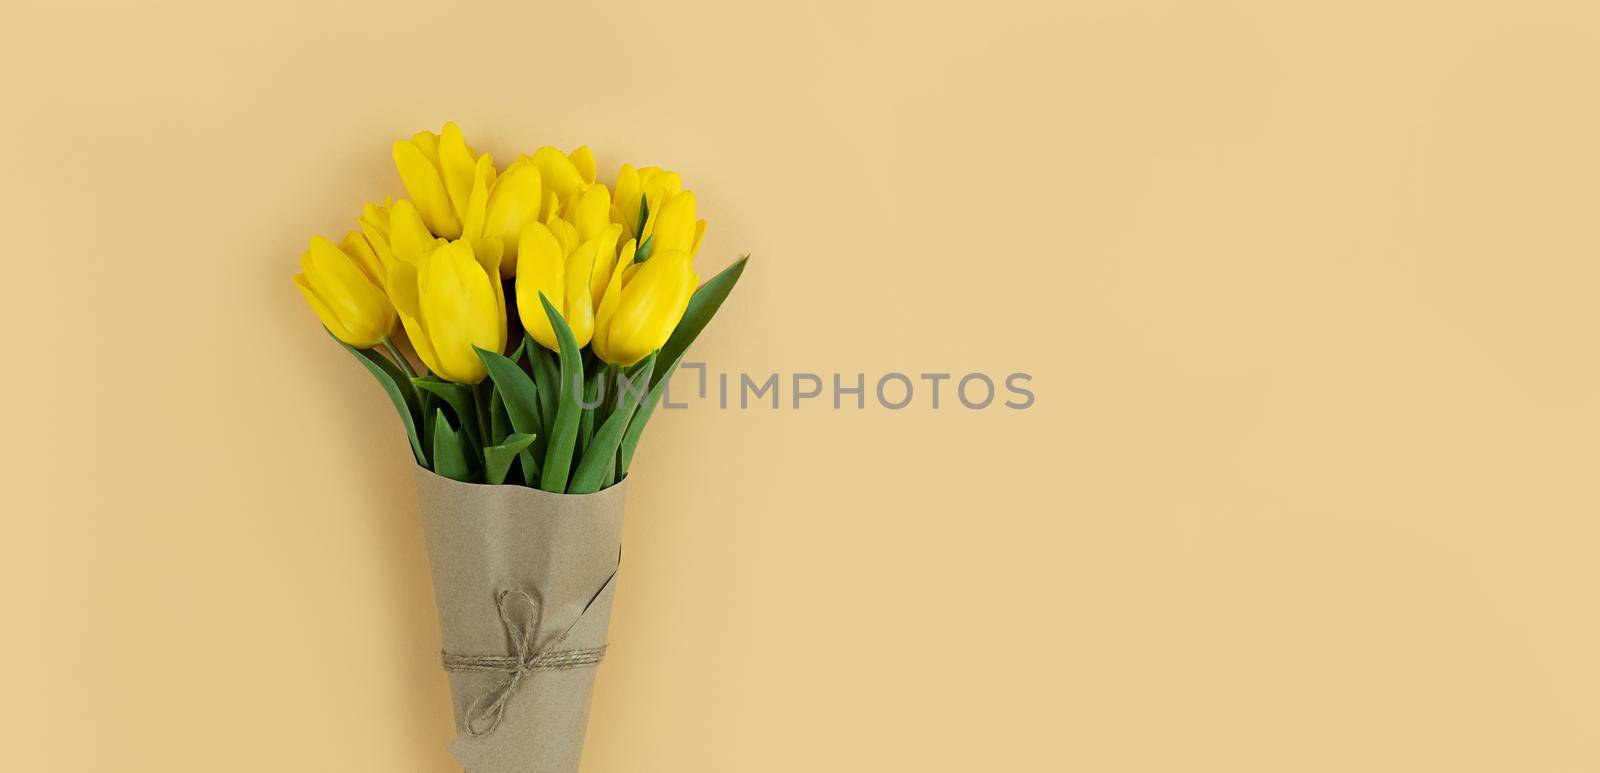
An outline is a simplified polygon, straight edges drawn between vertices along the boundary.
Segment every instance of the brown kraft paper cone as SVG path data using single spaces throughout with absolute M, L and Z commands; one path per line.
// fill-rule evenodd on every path
M 469 773 L 577 773 L 583 745 L 596 667 L 604 652 L 619 560 L 625 481 L 593 495 L 560 495 L 521 486 L 460 483 L 418 467 L 416 474 L 458 735 L 449 750 Z

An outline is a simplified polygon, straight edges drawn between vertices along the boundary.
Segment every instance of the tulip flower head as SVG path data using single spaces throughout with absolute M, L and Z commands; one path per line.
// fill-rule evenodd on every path
M 388 289 L 396 310 L 418 355 L 433 373 L 455 383 L 477 384 L 485 378 L 486 370 L 474 347 L 501 354 L 504 350 L 507 331 L 504 300 L 497 261 L 480 259 L 466 240 L 447 241 L 440 239 L 430 243 L 414 263 L 398 259 L 389 275 Z
M 357 349 L 368 349 L 378 345 L 395 326 L 395 310 L 381 287 L 376 259 L 361 252 L 356 243 L 365 244 L 360 235 L 353 232 L 344 239 L 345 250 L 322 237 L 313 237 L 306 252 L 300 258 L 301 273 L 294 275 L 294 281 L 317 316 L 335 337 Z
M 677 248 L 686 250 L 692 257 L 697 252 L 706 227 L 705 221 L 697 219 L 693 192 L 683 190 L 681 177 L 676 173 L 653 167 L 638 169 L 624 163 L 617 174 L 615 197 L 615 221 L 624 224 L 629 235 L 637 238 L 640 244 L 657 233 L 663 235 L 653 241 L 652 248 Z M 647 213 L 645 220 L 638 219 L 641 212 Z
M 555 217 L 549 224 L 534 223 L 524 228 L 519 245 L 520 258 L 516 284 L 517 302 L 525 330 L 543 346 L 554 351 L 560 351 L 556 335 L 539 299 L 541 292 L 566 323 L 580 348 L 588 344 L 593 330 L 593 301 L 589 282 L 596 254 L 595 243 L 579 245 L 576 229 L 564 220 Z
M 690 253 L 680 248 L 672 248 L 656 254 L 643 263 L 634 262 L 634 244 L 630 241 L 622 248 L 624 257 L 612 273 L 595 319 L 592 345 L 594 353 L 603 361 L 620 366 L 632 365 L 664 345 L 681 319 L 698 284 Z
M 536 154 L 571 190 L 566 203 L 546 219 L 546 229 L 525 229 L 517 278 L 518 304 L 526 330 L 544 347 L 557 351 L 557 342 L 537 296 L 542 292 L 571 328 L 580 347 L 591 344 L 596 354 L 611 364 L 631 365 L 664 343 L 682 315 L 697 282 L 691 263 L 705 232 L 705 221 L 697 219 L 694 192 L 684 190 L 678 174 L 653 167 L 638 169 L 626 164 L 619 171 L 615 196 L 602 184 L 581 185 L 582 177 L 565 168 L 559 154 L 548 148 Z M 648 245 L 650 252 L 634 261 L 640 243 Z

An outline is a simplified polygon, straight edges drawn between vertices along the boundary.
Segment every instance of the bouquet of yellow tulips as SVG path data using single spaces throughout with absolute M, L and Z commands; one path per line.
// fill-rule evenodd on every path
M 598 181 L 593 153 L 543 147 L 499 170 L 490 155 L 475 153 L 455 123 L 393 143 L 393 157 L 408 198 L 369 205 L 339 243 L 313 236 L 294 281 L 327 330 L 376 378 L 402 418 L 418 468 L 418 484 L 460 736 L 451 749 L 470 771 L 576 771 L 593 674 L 602 654 L 619 556 L 623 485 L 640 435 L 685 352 L 728 296 L 746 264 L 744 257 L 701 285 L 693 263 L 707 226 L 678 173 L 623 164 L 610 187 Z
M 490 154 L 476 154 L 454 124 L 394 144 L 393 156 L 410 199 L 367 205 L 357 225 L 339 244 L 314 236 L 294 280 L 329 332 L 351 349 L 382 384 L 406 425 L 417 464 L 463 482 L 518 483 L 557 493 L 591 493 L 626 476 L 635 447 L 668 378 L 689 346 L 722 304 L 743 270 L 743 258 L 700 287 L 693 263 L 707 223 L 697 218 L 696 199 L 675 172 L 622 165 L 612 189 L 596 181 L 594 155 L 585 147 L 566 154 L 546 146 L 498 171 Z M 423 367 L 419 370 L 393 341 L 397 319 Z M 518 330 L 520 342 L 507 356 L 507 343 Z

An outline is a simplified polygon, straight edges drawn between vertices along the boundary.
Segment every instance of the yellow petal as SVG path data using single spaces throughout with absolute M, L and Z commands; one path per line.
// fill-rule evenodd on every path
M 539 222 L 547 223 L 559 216 L 560 201 L 556 194 L 548 188 L 543 188 L 543 199 L 540 212 Z
M 559 350 L 557 339 L 539 298 L 541 292 L 559 312 L 563 312 L 564 296 L 565 252 L 556 236 L 544 224 L 532 223 L 525 227 L 519 240 L 516 285 L 517 305 L 524 327 L 537 342 L 554 352 Z
M 610 324 L 620 303 L 622 294 L 622 279 L 624 271 L 631 264 L 636 248 L 636 241 L 630 239 L 621 249 L 618 260 L 612 272 L 596 313 L 595 332 L 592 341 L 592 348 L 595 354 L 606 362 L 615 363 L 609 354 L 608 339 Z
M 581 187 L 573 189 L 569 197 L 564 200 L 558 211 L 558 217 L 562 219 L 567 220 L 570 224 L 574 219 L 574 212 L 582 195 L 586 188 Z
M 363 235 L 357 231 L 347 232 L 340 244 L 340 250 L 354 258 L 359 268 L 376 284 L 381 287 L 384 282 L 386 271 L 376 253 Z
M 632 165 L 622 164 L 616 179 L 613 201 L 629 234 L 636 236 L 641 232 L 644 224 L 638 220 L 642 191 L 638 172 Z
M 553 147 L 547 146 L 538 149 L 531 157 L 532 162 L 539 169 L 545 190 L 554 192 L 561 201 L 565 202 L 576 189 L 585 184 L 583 177 L 571 159 Z
M 302 276 L 296 282 L 319 301 L 312 307 L 323 317 L 323 310 L 329 315 L 323 321 L 336 320 L 338 325 L 328 325 L 341 339 L 354 346 L 369 348 L 374 345 L 393 328 L 395 311 L 385 293 L 357 264 L 355 258 L 341 250 L 324 237 L 312 237 L 308 251 L 301 256 Z
M 390 207 L 368 203 L 358 223 L 360 229 L 385 271 L 396 259 L 390 245 Z
M 473 346 L 497 352 L 502 346 L 499 336 L 500 323 L 491 279 L 478 262 L 466 241 L 455 241 L 434 251 L 425 260 L 426 269 L 420 276 L 419 294 L 423 318 L 427 320 L 427 331 L 439 361 L 439 376 L 458 383 L 476 384 L 486 376 L 486 371 Z
M 483 237 L 489 194 L 490 177 L 493 173 L 493 160 L 489 154 L 485 154 L 476 161 L 469 187 L 469 192 L 464 206 L 458 210 L 461 214 L 463 225 L 462 238 L 474 241 Z
M 641 186 L 644 198 L 648 201 L 648 220 L 643 227 L 642 234 L 647 237 L 653 234 L 655 222 L 666 201 L 679 193 L 682 188 L 681 176 L 674 173 L 650 167 L 641 171 Z
M 613 270 L 613 274 L 620 281 L 626 269 L 633 268 L 637 247 L 637 241 L 633 239 L 629 239 L 619 251 L 618 259 Z
M 439 171 L 428 158 L 424 152 L 411 142 L 397 141 L 393 147 L 393 156 L 404 185 L 423 221 L 434 234 L 448 238 L 455 238 L 460 235 L 461 225 L 450 202 L 449 197 Z
M 594 184 L 596 180 L 596 165 L 593 153 L 585 146 L 581 146 L 568 154 L 568 158 L 574 166 L 585 184 Z
M 589 345 L 594 327 L 594 311 L 590 288 L 598 245 L 598 241 L 590 241 L 576 249 L 566 262 L 564 285 L 565 300 L 563 316 L 576 341 L 579 348 Z
M 508 335 L 504 292 L 502 262 L 503 245 L 499 239 L 479 239 L 470 241 L 475 257 L 491 281 L 495 296 L 499 323 L 498 334 L 499 347 L 495 351 L 502 351 Z
M 611 205 L 609 192 L 605 186 L 597 184 L 589 187 L 581 194 L 573 208 L 572 223 L 576 229 L 580 243 L 599 236 L 611 223 L 610 213 Z
M 536 221 L 543 198 L 540 173 L 531 162 L 519 161 L 512 164 L 498 180 L 490 194 L 484 228 L 484 238 L 499 238 L 502 242 L 502 273 L 507 279 L 515 274 L 518 241 L 524 225 Z
M 364 284 L 376 286 L 357 264 L 355 258 L 341 250 L 325 237 L 315 236 L 310 241 L 309 250 L 302 257 L 302 267 L 308 277 L 324 296 L 330 289 L 348 292 Z
M 564 256 L 569 255 L 576 249 L 580 242 L 576 228 L 569 222 L 563 219 L 557 218 L 548 223 L 548 227 L 561 243 Z
M 603 297 L 606 287 L 617 261 L 617 243 L 621 238 L 623 227 L 612 223 L 596 240 L 597 246 L 595 265 L 591 282 L 591 293 L 593 302 L 597 305 Z
M 380 205 L 375 203 L 369 202 L 363 206 L 363 211 L 359 219 L 361 223 L 370 225 L 386 236 L 388 231 L 388 225 L 390 214 L 390 209 L 393 204 L 392 198 L 386 198 L 385 203 Z
M 410 140 L 411 144 L 415 145 L 424 155 L 430 164 L 437 169 L 439 165 L 439 135 L 431 131 L 424 130 L 414 135 Z
M 689 268 L 689 256 L 684 250 L 669 250 L 653 257 L 638 267 L 637 275 L 622 288 L 620 302 L 614 315 L 609 320 L 606 348 L 613 364 L 631 365 L 663 345 L 677 324 L 693 290 L 694 275 Z
M 652 255 L 657 250 L 681 250 L 688 253 L 693 249 L 696 224 L 696 204 L 693 192 L 685 191 L 666 200 L 659 217 L 654 219 Z
M 410 200 L 401 200 L 391 209 L 390 228 L 390 247 L 397 261 L 404 262 L 417 263 L 426 252 L 432 249 L 434 238 L 424 223 L 418 211 Z
M 408 262 L 398 262 L 389 274 L 388 291 L 413 347 L 430 372 L 438 373 L 441 368 L 421 315 L 419 288 L 419 269 L 417 264 Z
M 294 282 L 321 322 L 338 339 L 356 348 L 370 348 L 378 343 L 377 341 L 365 342 L 354 335 L 331 309 L 317 295 L 304 274 L 294 274 Z
M 468 218 L 468 210 L 478 164 L 459 127 L 453 121 L 445 124 L 439 140 L 438 157 L 440 173 L 451 204 L 459 219 L 464 223 Z

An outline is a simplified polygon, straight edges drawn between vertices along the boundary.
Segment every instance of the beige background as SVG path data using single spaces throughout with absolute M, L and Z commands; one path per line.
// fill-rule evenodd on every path
M 381 392 L 321 332 L 288 279 L 308 235 L 342 233 L 364 200 L 400 191 L 386 148 L 391 139 L 453 118 L 499 159 L 544 143 L 595 147 L 605 170 L 626 159 L 684 170 L 712 223 L 700 261 L 706 273 L 753 252 L 747 279 L 695 351 L 717 371 L 1031 371 L 1034 410 L 686 411 L 663 415 L 646 436 L 630 496 L 624 581 L 593 717 L 585 771 L 1600 771 L 1600 365 L 1600 227 L 1600 15 L 1590 3 L 1223 3 L 736 3 L 211 3 L 14 3 L 0 57 L 3 106 L 5 513 L 0 768 L 22 771 L 450 771 L 447 697 L 406 446 Z

